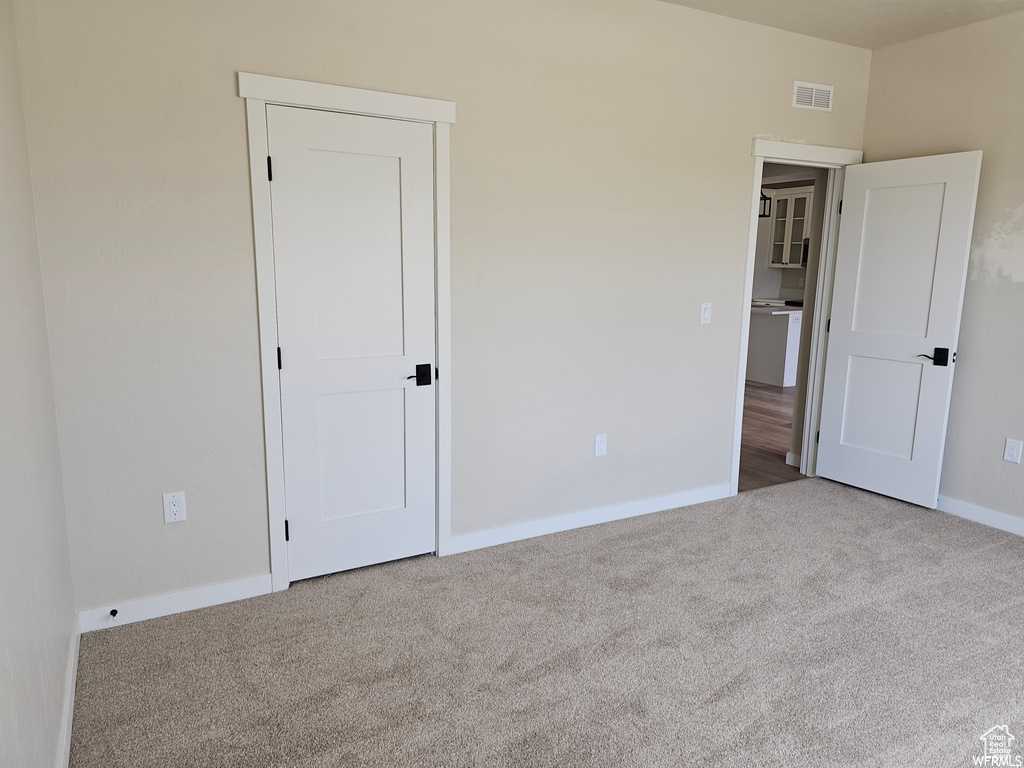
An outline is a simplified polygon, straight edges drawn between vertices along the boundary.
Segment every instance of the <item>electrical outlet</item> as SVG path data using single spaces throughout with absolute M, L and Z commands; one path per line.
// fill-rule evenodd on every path
M 1022 450 L 1024 450 L 1024 441 L 1007 438 L 1005 445 L 1003 459 L 1009 462 L 1020 464 L 1022 456 Z
M 805 285 L 805 278 L 800 276 L 799 281 L 799 287 L 803 288 Z
M 607 454 L 607 434 L 600 434 L 595 436 L 595 457 L 601 457 Z
M 186 520 L 185 492 L 176 492 L 174 493 L 163 494 L 163 501 L 164 519 L 165 523 L 169 523 L 180 522 Z
M 711 317 L 712 303 L 702 303 L 700 311 L 700 324 L 711 324 Z

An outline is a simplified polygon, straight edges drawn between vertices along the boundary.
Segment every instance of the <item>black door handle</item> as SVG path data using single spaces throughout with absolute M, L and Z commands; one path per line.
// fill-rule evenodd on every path
M 918 355 L 919 358 L 924 358 L 932 360 L 934 366 L 948 366 L 949 362 L 949 348 L 934 348 L 934 356 L 930 356 L 922 354 Z
M 416 386 L 429 386 L 432 382 L 432 365 L 428 363 L 417 365 L 415 375 L 406 377 L 408 380 L 416 379 Z

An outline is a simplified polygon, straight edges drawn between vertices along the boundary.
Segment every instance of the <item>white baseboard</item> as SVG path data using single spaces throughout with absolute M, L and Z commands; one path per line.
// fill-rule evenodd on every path
M 937 508 L 941 511 L 1020 536 L 1024 536 L 1024 518 L 1019 517 L 949 497 L 939 495 Z
M 449 555 L 588 526 L 600 523 L 632 517 L 727 497 L 731 494 L 728 482 L 660 497 L 587 510 L 499 528 L 449 537 L 441 542 L 438 555 Z
M 270 593 L 272 589 L 271 574 L 264 575 L 125 602 L 79 612 L 79 632 L 87 632 L 235 601 Z M 116 619 L 110 615 L 111 609 L 117 609 Z
M 786 464 L 793 467 L 800 468 L 801 456 L 788 451 L 786 454 Z
M 58 768 L 68 768 L 70 761 L 71 738 L 79 655 L 81 633 L 78 628 L 77 616 L 72 627 L 72 633 L 67 664 L 64 692 L 64 720 L 62 724 L 61 743 L 61 752 L 58 756 Z

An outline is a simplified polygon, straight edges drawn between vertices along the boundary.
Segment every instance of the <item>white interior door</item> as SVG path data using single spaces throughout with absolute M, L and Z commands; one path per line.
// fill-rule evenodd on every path
M 818 475 L 932 508 L 936 506 L 962 305 L 981 164 L 981 151 L 851 166 L 847 168 L 836 263 L 816 469 Z M 939 365 L 921 355 L 935 356 L 936 348 L 948 349 L 948 364 Z
M 433 127 L 428 124 L 288 107 L 267 106 L 267 128 L 273 175 L 271 189 L 279 340 L 289 579 L 294 580 L 435 551 L 435 365 Z M 424 363 L 429 376 L 409 380 Z

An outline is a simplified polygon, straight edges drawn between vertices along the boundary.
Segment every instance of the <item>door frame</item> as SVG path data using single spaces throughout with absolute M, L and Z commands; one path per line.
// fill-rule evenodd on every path
M 772 163 L 828 169 L 825 212 L 810 343 L 803 432 L 801 440 L 800 472 L 813 477 L 816 458 L 816 444 L 813 438 L 818 429 L 826 346 L 826 321 L 830 314 L 836 248 L 838 239 L 839 214 L 845 166 L 862 163 L 863 151 L 759 139 L 752 142 L 753 176 L 742 310 L 730 486 L 730 495 L 736 495 L 738 491 L 747 359 L 759 208 L 764 163 Z
M 434 129 L 434 188 L 436 364 L 439 372 L 435 385 L 436 409 L 436 553 L 445 554 L 451 547 L 451 331 L 450 226 L 450 126 L 455 123 L 455 102 L 249 73 L 238 72 L 238 94 L 246 103 L 254 236 L 266 465 L 271 582 L 273 591 L 288 589 L 289 582 L 285 528 L 284 462 L 281 393 L 277 359 L 278 325 L 271 199 L 267 160 L 269 156 L 266 105 L 278 105 L 429 123 Z

